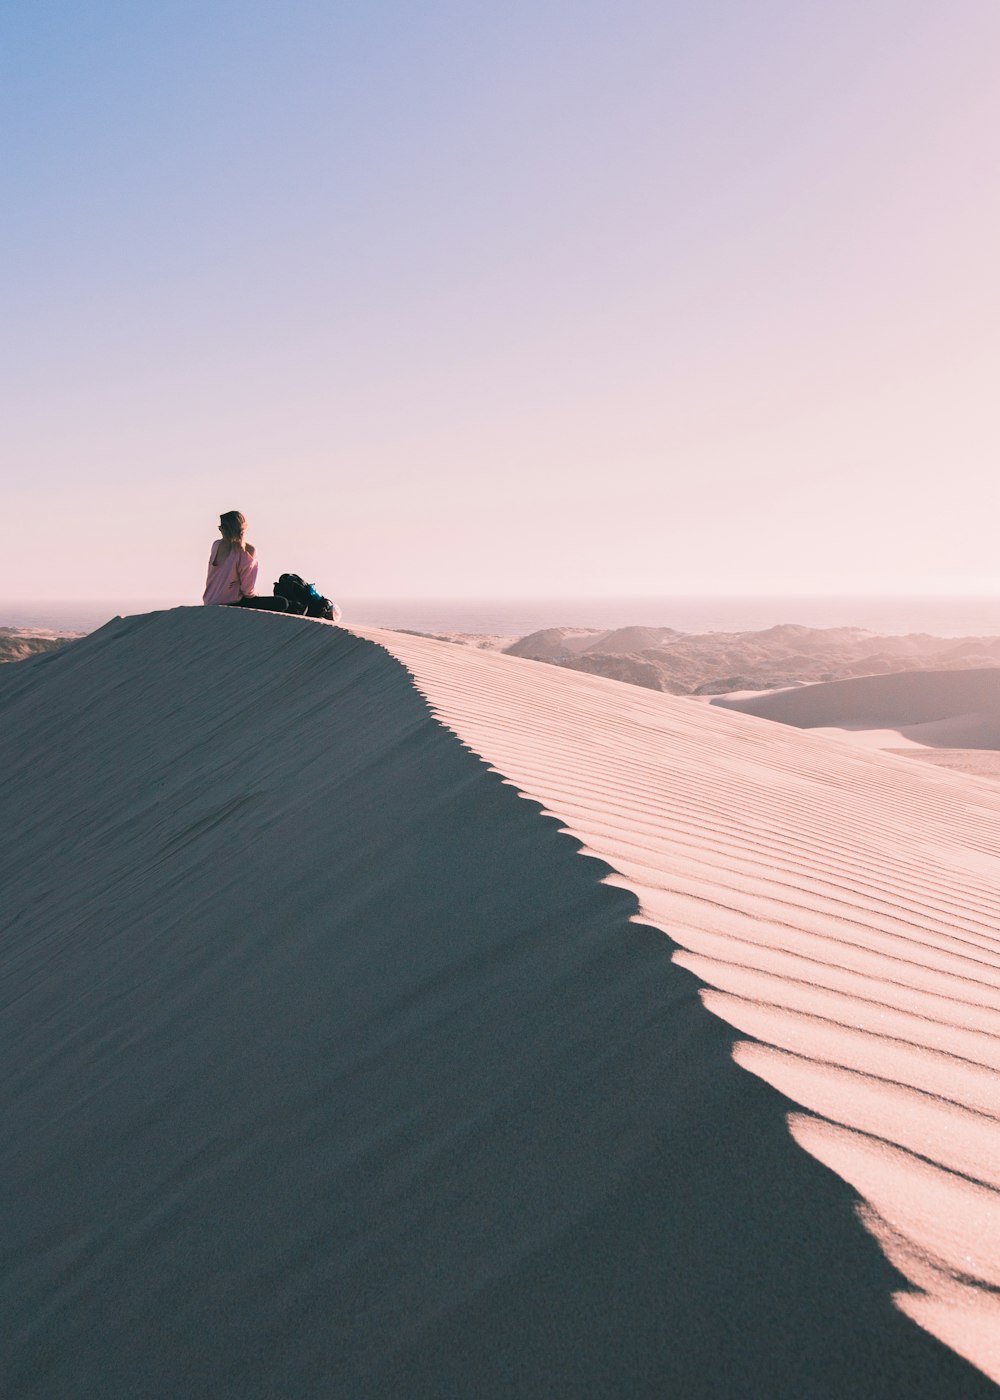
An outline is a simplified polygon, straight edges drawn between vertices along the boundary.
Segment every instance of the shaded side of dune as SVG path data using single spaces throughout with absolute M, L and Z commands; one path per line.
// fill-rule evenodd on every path
M 5 1133 L 0 1145 L 3 1275 L 0 1392 L 21 1397 L 480 1397 L 993 1395 L 996 1389 L 891 1306 L 895 1274 L 855 1219 L 853 1193 L 790 1141 L 782 1097 L 731 1062 L 732 1032 L 700 1006 L 697 980 L 671 963 L 671 941 L 629 921 L 638 906 L 567 836 L 435 722 L 401 666 L 377 647 L 320 623 L 221 610 L 186 609 L 116 622 L 64 652 L 24 663 L 0 690 L 0 883 L 0 1023 Z

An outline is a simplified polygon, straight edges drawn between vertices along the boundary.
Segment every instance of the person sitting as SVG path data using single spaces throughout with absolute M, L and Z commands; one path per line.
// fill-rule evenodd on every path
M 238 606 L 280 612 L 303 612 L 302 606 L 283 598 L 256 595 L 255 588 L 259 567 L 254 546 L 245 542 L 247 523 L 243 514 L 237 510 L 221 514 L 219 528 L 221 539 L 213 543 L 210 553 L 207 577 L 203 598 L 204 605 Z

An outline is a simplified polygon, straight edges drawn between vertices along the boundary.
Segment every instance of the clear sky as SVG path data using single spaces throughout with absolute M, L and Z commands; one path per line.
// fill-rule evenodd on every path
M 294 568 L 336 596 L 1000 591 L 996 541 L 1000 499 L 1000 10 L 996 0 L 604 0 L 351 0 L 6 0 L 0 8 L 0 598 L 198 597 L 219 511 L 244 510 L 268 578 Z

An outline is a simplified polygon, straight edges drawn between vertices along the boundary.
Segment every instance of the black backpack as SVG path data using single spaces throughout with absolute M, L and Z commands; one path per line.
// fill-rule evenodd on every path
M 301 605 L 305 615 L 326 620 L 335 621 L 339 619 L 340 609 L 329 599 L 320 594 L 313 584 L 305 582 L 298 574 L 282 573 L 273 587 L 275 596 L 284 598 L 291 603 Z

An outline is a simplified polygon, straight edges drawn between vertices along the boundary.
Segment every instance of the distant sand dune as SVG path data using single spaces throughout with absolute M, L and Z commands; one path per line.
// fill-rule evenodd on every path
M 899 673 L 802 687 L 765 695 L 720 697 L 711 703 L 900 755 L 941 768 L 1000 782 L 1000 669 L 987 669 Z
M 736 699 L 718 698 L 712 704 L 803 728 L 890 729 L 931 747 L 1000 749 L 1000 668 L 964 670 L 912 671 L 829 682 L 766 695 Z

